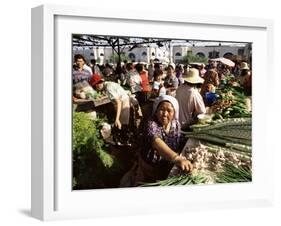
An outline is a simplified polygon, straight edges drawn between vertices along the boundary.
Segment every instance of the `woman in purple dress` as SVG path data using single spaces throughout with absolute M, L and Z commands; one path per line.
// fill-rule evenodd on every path
M 192 169 L 192 163 L 185 158 L 179 155 L 185 143 L 185 139 L 180 132 L 180 124 L 178 120 L 178 110 L 179 108 L 177 100 L 173 97 L 168 95 L 162 95 L 156 99 L 153 106 L 152 117 L 143 125 L 140 137 L 141 147 L 135 184 L 136 185 L 142 182 L 153 182 L 157 180 L 161 180 L 166 179 L 170 171 L 174 164 L 176 165 L 185 172 L 190 172 Z

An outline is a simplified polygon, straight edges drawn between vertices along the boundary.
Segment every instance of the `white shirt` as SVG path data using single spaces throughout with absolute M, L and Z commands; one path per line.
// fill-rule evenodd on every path
M 128 72 L 127 74 L 128 80 L 128 84 L 130 87 L 132 93 L 134 93 L 142 91 L 142 85 L 141 87 L 142 80 L 140 76 L 137 72 Z
M 153 84 L 153 89 L 158 90 L 159 90 L 160 84 L 163 84 L 163 80 L 162 82 L 154 81 Z M 159 96 L 167 94 L 166 93 L 166 88 L 163 86 L 162 86 L 159 92 Z
M 106 89 L 106 93 L 110 100 L 119 99 L 122 101 L 123 100 L 127 100 L 129 98 L 128 94 L 118 83 L 106 81 L 105 84 Z
M 183 84 L 177 89 L 176 94 L 176 99 L 178 100 L 179 104 L 179 120 L 181 125 L 186 125 L 188 126 L 192 124 L 197 117 L 198 114 L 206 113 L 206 110 L 204 102 L 202 97 L 200 94 L 198 89 L 189 86 L 185 84 Z
M 84 70 L 90 72 L 90 74 L 93 74 L 91 67 L 90 67 L 86 64 L 84 64 L 83 67 Z

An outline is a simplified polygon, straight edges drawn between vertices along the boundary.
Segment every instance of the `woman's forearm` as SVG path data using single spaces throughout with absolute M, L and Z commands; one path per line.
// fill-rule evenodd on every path
M 115 121 L 119 120 L 121 112 L 122 103 L 120 99 L 115 99 L 116 105 L 116 114 Z
M 177 166 L 183 171 L 187 173 L 189 173 L 191 170 L 192 172 L 193 167 L 190 161 L 186 159 L 186 158 L 179 155 L 170 148 L 169 147 L 162 139 L 158 138 L 156 138 L 153 143 L 153 149 L 154 147 L 160 156 L 161 156 L 165 159 L 172 162 Z
M 178 154 L 169 147 L 162 139 L 158 138 L 157 138 L 153 141 L 152 145 L 155 150 L 156 148 L 156 150 L 160 156 L 161 156 L 165 159 L 169 161 L 173 161 L 174 159 Z

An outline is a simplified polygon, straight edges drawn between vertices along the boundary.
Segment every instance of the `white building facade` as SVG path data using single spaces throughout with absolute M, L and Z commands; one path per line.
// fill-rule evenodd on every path
M 171 45 L 169 49 L 165 49 L 157 47 L 149 47 L 145 46 L 139 47 L 132 49 L 127 48 L 123 49 L 123 53 L 133 62 L 144 62 L 149 63 L 151 59 L 157 58 L 162 62 L 167 64 L 172 62 L 173 63 L 177 63 L 181 62 L 182 58 L 189 53 L 190 53 L 208 58 L 212 58 L 225 57 L 230 58 L 233 56 L 242 60 L 250 60 L 248 59 L 251 55 L 251 45 L 249 44 L 239 46 L 237 45 L 223 45 L 201 46 L 190 46 L 176 45 L 172 46 Z M 83 47 L 77 47 L 73 49 L 73 56 L 76 54 L 80 54 L 84 56 L 88 63 L 91 59 L 95 59 L 99 64 L 110 63 L 117 63 L 115 62 L 110 62 L 114 53 L 113 49 L 110 47 L 93 47 L 89 48 Z

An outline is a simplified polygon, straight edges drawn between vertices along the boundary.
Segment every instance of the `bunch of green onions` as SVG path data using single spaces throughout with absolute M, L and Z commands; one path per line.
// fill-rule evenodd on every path
M 144 183 L 141 185 L 140 185 L 141 187 L 160 186 L 166 186 L 179 185 L 183 185 L 200 184 L 205 183 L 207 180 L 204 176 L 200 175 L 196 175 L 180 174 L 182 175 L 171 176 L 164 180 L 160 180 L 153 183 Z
M 225 164 L 222 171 L 216 174 L 216 182 L 219 183 L 226 183 L 245 182 L 251 182 L 252 180 L 252 172 L 250 168 L 248 168 L 240 166 L 236 166 L 230 163 L 225 163 Z

